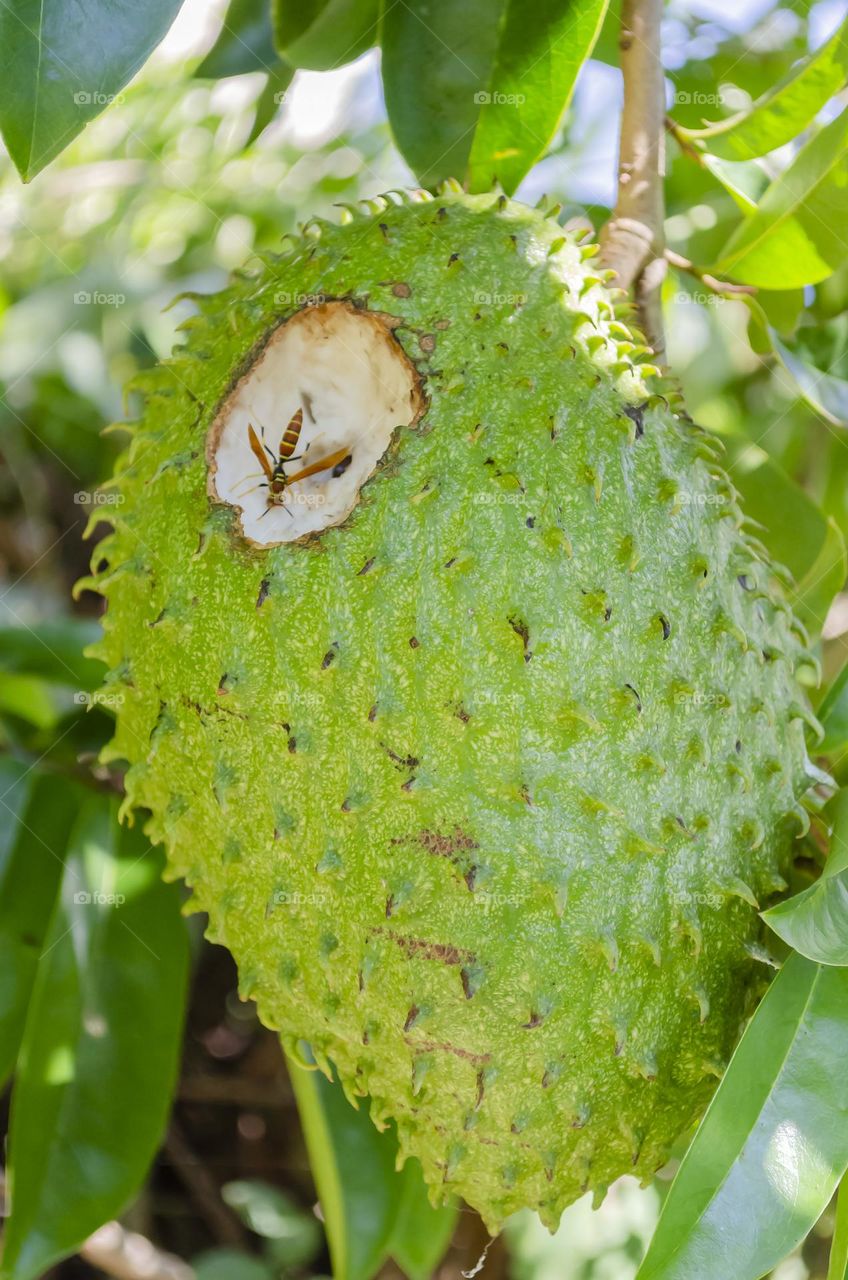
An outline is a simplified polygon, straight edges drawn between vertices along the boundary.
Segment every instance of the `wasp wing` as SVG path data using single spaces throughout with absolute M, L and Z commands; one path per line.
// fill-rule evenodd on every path
M 266 477 L 270 481 L 273 477 L 273 471 L 264 448 L 254 430 L 253 425 L 248 423 L 248 436 L 251 449 L 258 462 L 259 462 Z
M 341 449 L 316 461 L 287 478 L 287 484 L 290 485 L 317 473 L 331 469 L 348 457 L 350 452 L 348 449 Z

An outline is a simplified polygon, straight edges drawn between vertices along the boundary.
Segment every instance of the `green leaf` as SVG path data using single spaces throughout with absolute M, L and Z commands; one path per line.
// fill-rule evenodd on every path
M 231 0 L 218 39 L 193 74 L 198 78 L 217 79 L 254 72 L 270 72 L 277 67 L 279 60 L 274 47 L 271 14 L 268 5 L 254 0 Z
M 772 348 L 806 402 L 828 421 L 837 426 L 848 426 L 848 382 L 831 374 L 822 371 L 803 358 L 784 342 L 774 329 L 770 329 Z
M 395 1177 L 402 1183 L 395 1222 L 388 1244 L 388 1253 L 410 1280 L 427 1280 L 437 1274 L 438 1266 L 448 1248 L 457 1224 L 458 1211 L 452 1207 L 433 1209 L 429 1201 L 418 1162 L 411 1159 Z
M 103 679 L 103 663 L 83 656 L 83 649 L 101 636 L 101 629 L 97 623 L 73 618 L 66 618 L 56 622 L 0 627 L 0 668 L 7 671 L 41 676 L 50 681 L 82 691 L 92 691 L 99 688 Z
M 797 584 L 790 598 L 794 608 L 813 636 L 819 636 L 834 598 L 845 582 L 848 563 L 844 538 L 834 519 L 828 516 L 825 538 L 815 562 Z
M 762 167 L 754 163 L 733 163 L 705 152 L 700 158 L 703 165 L 717 180 L 747 217 L 756 211 L 758 202 L 768 185 L 768 176 Z
M 820 1217 L 848 1164 L 848 1073 L 843 1069 L 848 1053 L 848 969 L 818 966 L 798 955 L 791 955 L 752 1019 L 670 1189 L 655 1235 L 636 1280 L 758 1280 L 796 1247 Z
M 62 714 L 55 688 L 45 681 L 33 676 L 12 674 L 0 671 L 0 711 L 25 720 L 39 729 L 50 729 L 57 724 Z
M 460 7 L 451 0 L 406 0 L 401 4 L 386 4 L 382 28 L 383 76 L 389 119 L 400 150 L 422 183 L 429 186 L 449 177 L 468 178 L 471 188 L 478 191 L 499 182 L 511 193 L 550 142 L 573 91 L 578 72 L 593 48 L 606 10 L 606 0 L 547 0 L 529 7 L 518 0 L 471 0 Z
M 181 0 L 148 0 L 143 4 L 115 4 L 108 0 L 86 0 L 70 9 L 64 0 L 16 0 L 16 4 L 0 4 L 0 77 L 4 86 L 0 102 L 0 130 L 10 155 L 24 181 L 29 181 L 67 146 L 83 127 L 106 107 L 135 74 L 167 32 L 180 7 Z
M 300 1267 L 311 1261 L 322 1246 L 322 1232 L 313 1214 L 301 1209 L 280 1189 L 259 1179 L 228 1182 L 222 1189 L 222 1198 L 238 1215 L 248 1228 L 267 1242 L 266 1247 L 279 1267 Z
M 712 273 L 766 289 L 785 289 L 816 283 L 828 277 L 845 258 L 843 230 L 848 212 L 848 168 L 843 161 L 848 149 L 848 111 L 843 112 L 813 136 L 800 151 L 790 166 L 767 187 L 756 212 L 738 227 L 726 245 Z
M 848 1280 L 848 1178 L 844 1177 L 840 1185 L 837 1201 L 837 1210 L 834 1234 L 831 1245 L 827 1280 Z
M 245 145 L 252 143 L 275 117 L 280 106 L 285 99 L 286 91 L 294 76 L 295 69 L 279 61 L 277 70 L 268 76 L 267 81 L 257 101 L 254 120 Z
M 379 0 L 272 0 L 275 44 L 280 54 L 294 67 L 316 70 L 334 69 L 358 58 L 377 41 L 379 26 Z
M 434 1210 L 429 1203 L 419 1164 L 411 1159 L 401 1173 L 396 1172 L 397 1142 L 392 1132 L 379 1132 L 367 1114 L 368 1099 L 361 1099 L 359 1111 L 351 1106 L 339 1085 L 332 1082 L 315 1070 L 307 1070 L 290 1059 L 290 1075 L 323 1214 L 333 1266 L 334 1280 L 370 1280 L 391 1253 L 412 1280 L 423 1280 L 434 1272 L 455 1227 L 456 1211 L 453 1205 Z M 398 1249 L 400 1231 L 406 1236 Z
M 805 492 L 789 478 L 779 466 L 756 448 L 743 446 L 742 452 L 732 459 L 731 477 L 742 495 L 745 512 L 763 526 L 760 536 L 774 558 L 788 567 L 796 580 L 791 596 L 793 605 L 810 631 L 816 635 L 820 631 L 833 598 L 844 584 L 846 571 L 846 554 L 844 540 L 834 521 L 827 518 Z
M 470 153 L 468 169 L 471 191 L 486 191 L 498 183 L 511 194 L 536 161 L 547 150 L 572 95 L 579 72 L 594 47 L 607 11 L 607 0 L 539 0 L 531 6 L 512 0 L 506 4 L 497 51 L 489 81 L 487 100 L 482 103 Z
M 255 0 L 231 0 L 222 29 L 215 44 L 195 71 L 195 77 L 213 79 L 260 72 L 267 74 L 267 80 L 257 100 L 255 118 L 246 145 L 254 141 L 275 116 L 295 72 L 294 67 L 280 59 L 274 47 L 271 14 L 266 4 L 257 4 Z
M 846 663 L 831 683 L 817 711 L 817 716 L 824 729 L 824 738 L 818 749 L 823 755 L 832 755 L 848 746 L 848 663 Z
M 208 1251 L 192 1259 L 192 1269 L 196 1280 L 279 1280 L 279 1274 L 271 1264 L 239 1250 L 226 1248 L 221 1248 Z
M 821 964 L 843 966 L 848 965 L 848 790 L 841 790 L 831 803 L 832 829 L 830 851 L 821 877 L 809 888 L 763 913 L 763 919 L 785 942 L 806 957 Z
M 90 793 L 64 779 L 40 775 L 11 760 L 2 760 L 0 770 L 0 825 L 6 847 L 0 851 L 0 1088 L 13 1070 L 23 1033 L 27 1011 L 39 961 L 61 883 L 68 832 L 82 799 Z
M 848 18 L 828 41 L 802 61 L 746 111 L 698 130 L 677 127 L 677 131 L 688 141 L 703 145 L 714 155 L 727 160 L 746 160 L 765 155 L 791 141 L 811 123 L 821 108 L 842 89 L 848 80 Z
M 150 849 L 141 833 L 118 828 L 115 801 L 93 795 L 86 803 L 70 837 L 62 892 L 41 957 L 31 998 L 12 1101 L 8 1170 L 11 1206 L 1 1273 L 3 1280 L 36 1280 L 55 1260 L 73 1251 L 91 1232 L 121 1211 L 143 1182 L 164 1128 L 178 1066 L 188 958 L 187 931 L 180 915 L 178 890 L 161 882 L 162 855 Z

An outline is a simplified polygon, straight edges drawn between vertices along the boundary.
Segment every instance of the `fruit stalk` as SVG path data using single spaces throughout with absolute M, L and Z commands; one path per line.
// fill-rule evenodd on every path
M 664 338 L 661 308 L 661 289 L 666 270 L 663 235 L 664 209 L 663 179 L 665 158 L 664 143 L 665 92 L 660 40 L 663 0 L 623 0 L 619 47 L 624 89 L 616 208 L 602 236 L 602 258 L 605 266 L 616 271 L 620 288 L 633 290 L 642 329 L 659 360 L 664 356 Z

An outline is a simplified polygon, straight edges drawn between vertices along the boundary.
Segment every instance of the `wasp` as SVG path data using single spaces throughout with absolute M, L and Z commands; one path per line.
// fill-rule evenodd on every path
M 248 422 L 248 438 L 251 450 L 262 468 L 261 474 L 266 478 L 254 488 L 268 488 L 266 515 L 273 506 L 282 506 L 291 516 L 291 512 L 285 505 L 285 495 L 290 486 L 320 472 L 330 470 L 334 476 L 341 475 L 353 459 L 347 449 L 340 449 L 320 458 L 291 475 L 286 472 L 285 465 L 290 462 L 299 460 L 303 455 L 295 453 L 301 433 L 303 421 L 303 411 L 300 407 L 291 418 L 283 433 L 276 456 L 271 450 L 257 434 L 252 424 Z

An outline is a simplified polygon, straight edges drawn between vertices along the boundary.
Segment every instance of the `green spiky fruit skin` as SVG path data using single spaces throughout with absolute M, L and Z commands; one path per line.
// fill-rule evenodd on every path
M 294 1053 L 306 1041 L 322 1066 L 332 1060 L 350 1097 L 369 1094 L 376 1122 L 397 1121 L 402 1153 L 418 1156 L 435 1195 L 459 1192 L 495 1229 L 509 1212 L 529 1204 L 552 1226 L 570 1200 L 627 1172 L 649 1178 L 707 1101 L 765 972 L 756 907 L 781 888 L 804 811 L 806 704 L 797 680 L 807 643 L 762 548 L 747 530 L 713 442 L 687 419 L 663 381 L 635 365 L 632 341 L 585 250 L 552 219 L 513 202 L 449 191 L 435 198 L 382 200 L 344 226 L 312 225 L 289 251 L 200 305 L 184 347 L 141 381 L 147 408 L 114 481 L 114 531 L 97 549 L 93 585 L 109 599 L 101 653 L 120 707 L 109 758 L 129 760 L 128 803 L 152 810 L 148 829 L 238 962 L 242 989 Z M 209 502 L 204 444 L 219 403 L 273 329 L 297 308 L 280 308 L 280 295 L 342 298 L 401 319 L 395 336 L 420 371 L 429 406 L 420 424 L 400 430 L 348 521 L 303 544 L 256 550 L 241 539 L 234 510 Z

